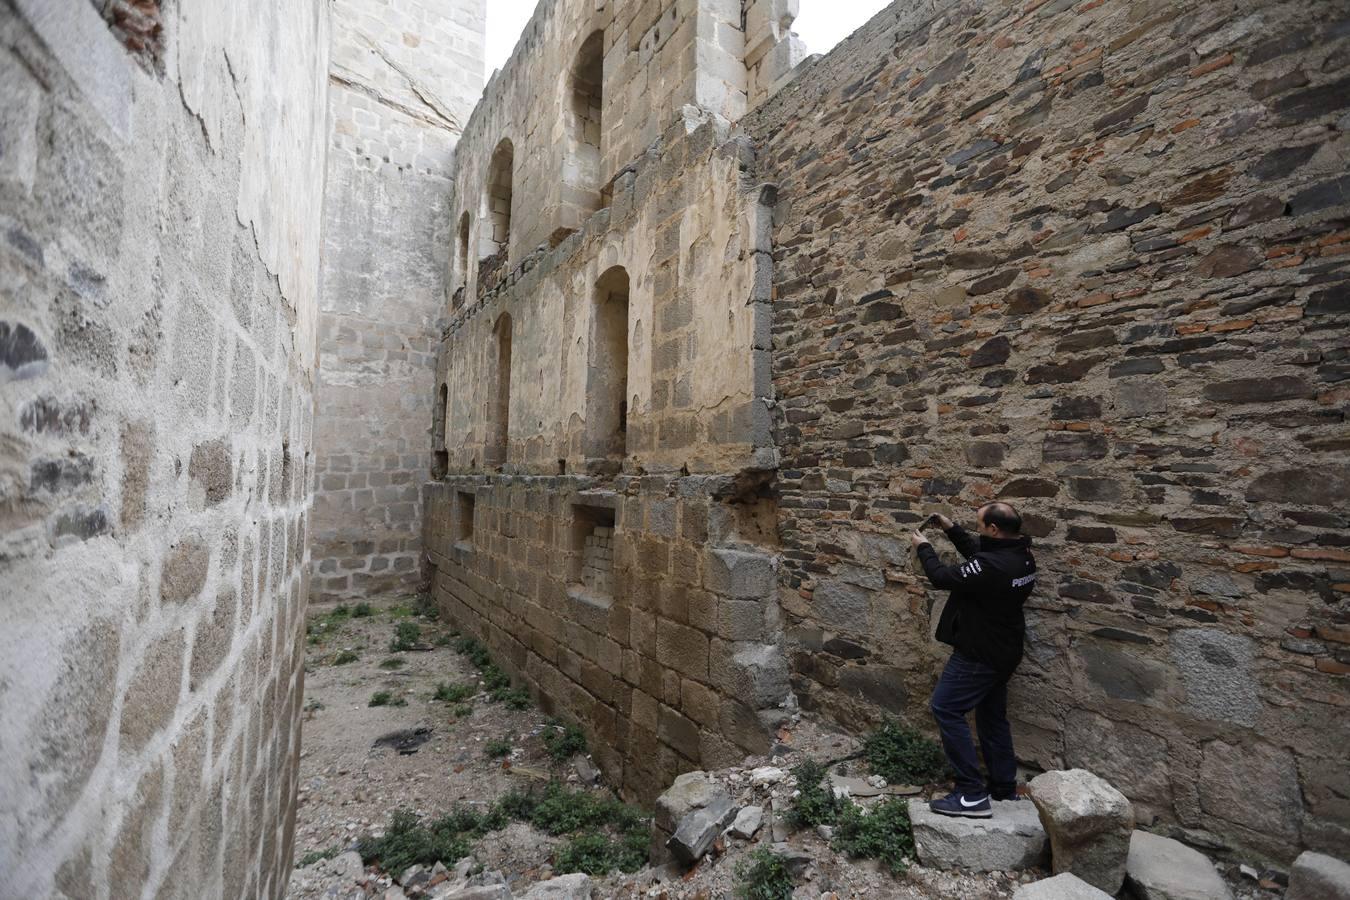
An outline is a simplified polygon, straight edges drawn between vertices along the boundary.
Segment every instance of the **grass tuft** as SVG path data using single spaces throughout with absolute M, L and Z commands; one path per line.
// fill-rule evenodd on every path
M 396 627 L 395 636 L 391 641 L 389 646 L 390 652 L 402 652 L 414 649 L 421 635 L 420 627 L 416 624 L 411 622 L 399 622 Z
M 352 618 L 364 618 L 373 616 L 374 612 L 372 607 L 369 603 L 363 602 L 356 605 L 351 612 Z
M 306 854 L 297 861 L 295 867 L 298 868 L 303 868 L 324 860 L 331 859 L 339 854 L 341 848 L 335 847 L 331 847 L 326 849 L 314 851 Z
M 849 802 L 839 817 L 831 842 L 832 848 L 854 858 L 877 858 L 894 874 L 901 874 L 908 869 L 908 858 L 914 856 L 915 848 L 906 801 L 899 799 L 891 799 L 880 802 L 867 812 Z
M 809 759 L 793 768 L 792 772 L 797 782 L 798 796 L 794 805 L 787 814 L 788 822 L 799 828 L 832 825 L 837 821 L 844 806 L 851 805 L 849 800 L 834 797 L 832 788 L 824 782 L 828 769 L 820 763 Z
M 434 700 L 450 703 L 458 703 L 471 697 L 478 692 L 476 686 L 467 683 L 453 684 L 446 682 L 439 682 L 433 695 Z
M 554 722 L 541 734 L 546 754 L 556 762 L 563 762 L 578 753 L 585 753 L 587 746 L 584 732 L 575 724 Z
M 399 707 L 403 707 L 407 705 L 406 699 L 402 697 L 396 697 L 388 691 L 380 691 L 373 693 L 368 703 L 368 707 L 379 707 L 384 706 Z
M 396 657 L 391 657 L 385 659 L 379 663 L 379 668 L 389 670 L 394 670 L 403 668 L 407 663 L 404 659 Z
M 484 753 L 487 758 L 492 759 L 500 758 L 506 756 L 511 752 L 512 746 L 510 741 L 505 739 L 494 739 L 488 741 L 485 746 Z
M 348 649 L 340 652 L 333 657 L 331 664 L 335 666 L 348 664 L 358 660 L 359 656 L 355 651 Z
M 741 900 L 791 900 L 794 888 L 794 880 L 783 859 L 769 850 L 761 848 L 755 851 L 736 867 L 737 886 L 735 896 Z

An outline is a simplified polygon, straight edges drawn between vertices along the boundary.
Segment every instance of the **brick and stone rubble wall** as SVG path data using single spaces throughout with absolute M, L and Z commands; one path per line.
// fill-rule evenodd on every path
M 316 420 L 317 480 L 314 508 L 314 598 L 364 597 L 379 591 L 414 590 L 419 584 L 421 485 L 432 465 L 428 423 L 432 417 L 436 343 L 447 309 L 445 278 L 454 241 L 449 219 L 453 188 L 451 178 L 455 145 L 482 82 L 485 0 L 461 0 L 455 3 L 402 2 L 393 6 L 360 0 L 334 2 L 329 89 L 331 128 L 324 219 L 324 263 L 319 330 L 320 365 Z
M 449 471 L 548 474 L 586 472 L 592 461 L 585 442 L 591 367 L 605 363 L 606 348 L 595 349 L 598 284 L 616 266 L 627 272 L 626 453 L 618 462 L 626 472 L 734 472 L 744 467 L 771 468 L 768 359 L 769 213 L 761 188 L 748 179 L 749 149 L 744 142 L 728 139 L 726 123 L 688 110 L 656 147 L 616 183 L 611 207 L 592 216 L 581 230 L 553 249 L 542 249 L 521 262 L 500 287 L 453 317 L 442 345 L 437 380 L 447 394 L 444 439 Z M 510 320 L 509 421 L 504 460 L 494 458 L 499 325 Z
M 795 689 L 804 704 L 856 725 L 889 711 L 927 722 L 926 702 L 945 650 L 928 639 L 940 597 L 910 573 L 907 532 L 935 508 L 969 523 L 978 504 L 999 497 L 1018 504 L 1035 539 L 1042 575 L 1028 607 L 1027 655 L 1013 683 L 1012 718 L 1020 757 L 1032 767 L 1085 766 L 1111 780 L 1133 800 L 1140 817 L 1287 860 L 1302 846 L 1335 852 L 1350 843 L 1350 773 L 1343 764 L 1350 735 L 1350 567 L 1346 409 L 1350 155 L 1350 7 L 1341 2 L 937 2 L 895 4 L 741 123 L 757 143 L 760 176 L 780 184 L 775 223 L 773 378 L 777 389 L 782 585 Z
M 800 41 L 792 41 L 785 25 L 796 15 L 789 0 L 652 0 L 640 3 L 618 3 L 613 0 L 563 0 L 539 4 L 506 66 L 494 74 L 467 125 L 456 171 L 455 227 L 469 213 L 470 235 L 467 265 L 454 264 L 452 291 L 462 287 L 466 298 L 476 297 L 487 274 L 486 260 L 493 258 L 492 223 L 484 203 L 493 155 L 506 140 L 514 149 L 513 211 L 506 265 L 493 268 L 496 273 L 508 273 L 537 247 L 579 229 L 594 211 L 606 204 L 610 186 L 689 106 L 733 121 L 745 113 L 752 76 L 757 100 L 785 80 L 786 69 L 801 57 Z M 598 31 L 603 31 L 603 88 L 600 115 L 599 161 L 594 184 L 579 186 L 575 175 L 579 166 L 570 114 L 573 100 L 570 78 L 586 40 Z M 747 20 L 755 26 L 753 56 L 747 56 Z M 776 52 L 779 43 L 790 43 L 795 50 Z
M 788 693 L 787 664 L 779 642 L 773 501 L 744 490 L 731 476 L 621 477 L 604 481 L 573 476 L 452 476 L 426 487 L 427 547 L 434 598 L 456 626 L 485 642 L 498 663 L 531 688 L 545 708 L 580 723 L 599 766 L 632 799 L 649 804 L 680 772 L 738 763 L 746 754 L 767 752 Z M 585 541 L 601 515 L 612 516 L 610 595 L 585 586 Z
M 0 4 L 0 856 L 6 897 L 282 897 L 291 867 L 311 485 L 312 395 L 329 17 L 324 4 L 140 4 L 136 22 L 84 0 L 8 0 Z

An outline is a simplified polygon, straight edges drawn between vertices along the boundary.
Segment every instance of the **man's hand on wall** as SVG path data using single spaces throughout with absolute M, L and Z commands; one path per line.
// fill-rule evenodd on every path
M 934 514 L 932 518 L 934 518 L 941 528 L 945 531 L 949 530 L 955 526 L 952 520 L 944 515 L 940 514 Z
M 920 545 L 929 543 L 929 540 L 919 531 L 912 532 L 911 539 L 912 545 L 917 548 Z

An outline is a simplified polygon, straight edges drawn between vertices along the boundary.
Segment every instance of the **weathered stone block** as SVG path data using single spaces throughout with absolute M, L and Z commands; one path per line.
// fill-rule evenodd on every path
M 1130 839 L 1134 824 L 1134 814 L 1128 799 L 1104 780 L 1083 769 L 1047 772 L 1032 779 L 1027 787 L 1051 842 L 1053 867 L 1056 873 L 1070 872 L 1092 885 L 1112 894 L 1118 892 L 1124 879 Z
M 706 588 L 734 599 L 761 599 L 773 597 L 775 590 L 775 575 L 772 557 L 762 554 L 723 549 L 714 549 L 707 554 Z
M 1289 874 L 1289 886 L 1285 896 L 1287 900 L 1350 900 L 1350 864 L 1330 856 L 1312 851 L 1304 851 L 1295 860 Z
M 1072 874 L 1068 872 L 1018 887 L 1013 894 L 1013 900 L 1108 900 L 1112 896 L 1083 881 Z
M 1177 841 L 1142 831 L 1134 831 L 1130 840 L 1127 868 L 1127 880 L 1134 893 L 1142 900 L 1231 900 L 1232 894 L 1211 861 L 1201 853 Z
M 993 817 L 985 819 L 971 819 L 943 816 L 929 810 L 927 801 L 917 799 L 907 802 L 918 858 L 924 865 L 937 868 L 963 868 L 982 872 L 1029 868 L 1043 864 L 1049 849 L 1048 838 L 1034 807 L 1029 803 L 1013 801 L 997 801 L 993 803 Z

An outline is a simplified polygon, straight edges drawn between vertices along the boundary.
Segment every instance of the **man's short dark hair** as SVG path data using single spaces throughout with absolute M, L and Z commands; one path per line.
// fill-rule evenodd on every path
M 1012 534 L 1019 534 L 1022 526 L 1022 517 L 1012 505 L 1002 502 L 992 502 L 980 508 L 979 514 L 985 524 L 995 526 L 1001 531 Z

